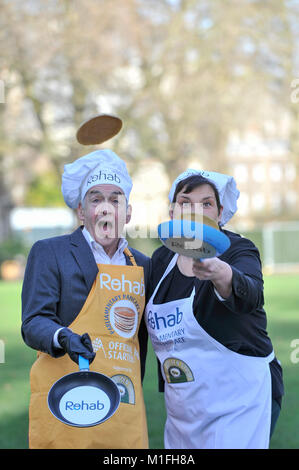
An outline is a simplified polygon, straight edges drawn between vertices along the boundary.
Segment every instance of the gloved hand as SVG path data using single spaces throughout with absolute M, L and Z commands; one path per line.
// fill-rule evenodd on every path
M 92 342 L 87 332 L 81 336 L 73 332 L 67 328 L 63 328 L 58 334 L 58 341 L 61 346 L 66 353 L 68 353 L 71 359 L 78 364 L 79 360 L 79 355 L 89 360 L 89 364 L 94 360 L 95 356 L 93 349 Z

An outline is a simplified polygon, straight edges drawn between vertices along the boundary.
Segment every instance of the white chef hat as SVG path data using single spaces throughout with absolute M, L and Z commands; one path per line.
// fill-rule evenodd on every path
M 173 183 L 171 189 L 169 193 L 169 199 L 172 203 L 175 192 L 178 183 L 187 178 L 194 175 L 200 175 L 209 180 L 215 185 L 218 190 L 219 194 L 220 202 L 223 207 L 222 217 L 221 218 L 220 225 L 223 226 L 230 220 L 237 210 L 237 200 L 240 194 L 239 190 L 237 188 L 235 179 L 233 177 L 219 173 L 201 170 L 189 169 L 179 175 Z
M 112 184 L 118 187 L 123 191 L 128 202 L 132 186 L 132 181 L 128 173 L 125 162 L 118 157 L 114 152 L 108 149 L 103 149 L 92 152 L 82 157 L 72 163 L 64 165 L 64 172 L 62 176 L 62 184 L 61 188 L 64 199 L 67 205 L 72 208 L 77 208 L 80 202 L 82 202 L 88 190 L 95 185 L 104 184 Z

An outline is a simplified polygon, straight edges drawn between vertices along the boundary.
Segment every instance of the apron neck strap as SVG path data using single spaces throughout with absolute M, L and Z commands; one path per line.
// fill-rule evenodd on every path
M 123 253 L 128 257 L 130 262 L 131 262 L 133 266 L 137 266 L 137 264 L 133 255 L 127 247 L 125 248 Z
M 164 279 L 174 267 L 177 261 L 177 259 L 179 255 L 180 254 L 176 253 L 171 260 L 160 280 L 157 285 L 151 297 L 151 300 L 153 300 L 161 284 Z

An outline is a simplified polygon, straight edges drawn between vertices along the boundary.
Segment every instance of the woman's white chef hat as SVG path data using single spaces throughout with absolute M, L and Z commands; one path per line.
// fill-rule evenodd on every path
M 233 177 L 215 172 L 200 170 L 189 169 L 179 175 L 173 183 L 171 189 L 169 193 L 169 199 L 172 203 L 175 192 L 178 183 L 187 178 L 194 175 L 200 175 L 209 180 L 215 185 L 219 192 L 220 202 L 223 207 L 222 217 L 221 218 L 220 225 L 223 226 L 230 220 L 237 210 L 237 200 L 240 194 L 239 190 L 237 188 L 235 179 Z
M 118 157 L 114 152 L 108 149 L 103 149 L 92 152 L 82 157 L 72 163 L 64 165 L 64 172 L 62 176 L 62 185 L 61 189 L 65 202 L 69 207 L 74 209 L 78 207 L 79 203 L 83 201 L 88 190 L 95 185 L 104 184 L 112 184 L 120 188 L 123 192 L 128 202 L 130 193 L 132 188 L 132 181 L 128 173 L 125 162 Z

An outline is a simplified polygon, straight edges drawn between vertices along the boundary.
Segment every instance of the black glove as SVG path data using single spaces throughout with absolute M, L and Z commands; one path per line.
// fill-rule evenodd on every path
M 58 341 L 61 346 L 66 353 L 68 353 L 71 359 L 78 364 L 80 355 L 86 359 L 88 359 L 90 364 L 94 360 L 95 356 L 93 349 L 92 342 L 87 332 L 81 336 L 72 332 L 69 328 L 63 328 L 58 334 Z

